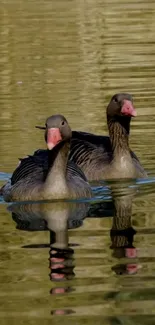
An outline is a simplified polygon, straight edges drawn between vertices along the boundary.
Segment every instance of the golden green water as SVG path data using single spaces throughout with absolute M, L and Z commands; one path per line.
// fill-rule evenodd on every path
M 0 324 L 61 324 L 114 324 L 151 325 L 155 323 L 155 278 L 154 274 L 155 224 L 154 176 L 155 172 L 155 110 L 154 106 L 155 92 L 155 1 L 95 0 L 47 0 L 43 1 L 1 0 L 0 11 L 0 166 L 0 180 L 2 184 L 18 163 L 18 158 L 33 152 L 37 148 L 44 147 L 43 133 L 35 128 L 36 124 L 43 124 L 46 118 L 54 113 L 60 113 L 65 115 L 73 129 L 89 131 L 99 134 L 107 134 L 105 114 L 106 106 L 111 96 L 117 92 L 132 92 L 138 115 L 132 122 L 130 142 L 132 147 L 148 172 L 150 177 L 149 182 L 133 183 L 134 192 L 131 200 L 125 185 L 117 199 L 113 196 L 114 203 L 117 208 L 115 213 L 111 201 L 111 194 L 103 189 L 103 206 L 87 212 L 82 208 L 83 216 L 76 207 L 71 209 L 71 222 L 67 223 L 70 207 L 53 206 L 37 215 L 37 221 L 31 213 L 13 219 L 4 202 L 0 203 L 0 218 L 1 222 L 0 235 Z M 63 257 L 67 266 L 67 280 L 55 281 L 49 277 L 50 244 L 54 246 L 54 239 L 62 251 L 67 251 Z M 118 218 L 123 204 L 128 217 Z M 52 225 L 47 227 L 47 213 Z M 118 232 L 112 235 L 111 228 L 117 228 Z M 127 233 L 122 231 L 129 227 L 130 241 Z M 109 194 L 109 206 L 106 200 Z M 58 214 L 57 220 L 52 218 Z M 35 219 L 31 225 L 31 218 Z M 57 234 L 56 240 L 53 231 Z

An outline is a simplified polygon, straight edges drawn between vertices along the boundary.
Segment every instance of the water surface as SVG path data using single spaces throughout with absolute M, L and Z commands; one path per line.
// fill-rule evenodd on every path
M 1 199 L 0 210 L 1 223 L 0 246 L 1 255 L 0 262 L 0 324 L 52 324 L 86 324 L 155 324 L 155 287 L 154 264 L 155 202 L 154 198 L 155 156 L 155 112 L 154 108 L 155 92 L 155 1 L 146 1 L 104 0 L 88 1 L 74 0 L 44 1 L 2 0 L 0 11 L 0 157 L 0 181 L 2 185 L 17 165 L 19 158 L 31 153 L 36 149 L 44 147 L 43 133 L 35 128 L 36 124 L 42 125 L 48 116 L 57 113 L 64 114 L 73 129 L 90 131 L 99 134 L 107 134 L 105 111 L 110 97 L 117 92 L 131 92 L 134 97 L 134 104 L 139 115 L 132 121 L 130 143 L 149 174 L 149 181 L 135 181 L 130 184 L 123 183 L 111 184 L 106 188 L 96 187 L 95 195 L 101 200 L 93 200 L 91 207 L 73 204 L 64 206 L 60 204 L 49 206 L 29 207 L 28 212 L 22 207 L 13 212 L 7 209 L 7 205 Z

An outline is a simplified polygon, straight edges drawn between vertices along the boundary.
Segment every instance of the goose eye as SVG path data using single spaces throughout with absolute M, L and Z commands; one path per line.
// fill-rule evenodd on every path
M 118 101 L 116 97 L 114 97 L 113 100 L 116 104 Z
M 64 125 L 65 123 L 63 120 L 61 124 Z

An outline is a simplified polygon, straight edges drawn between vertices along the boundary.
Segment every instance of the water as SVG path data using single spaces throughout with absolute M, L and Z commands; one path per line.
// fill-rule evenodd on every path
M 1 185 L 8 178 L 18 163 L 18 158 L 31 153 L 36 149 L 44 147 L 43 132 L 35 129 L 35 125 L 42 125 L 48 116 L 59 112 L 65 115 L 73 129 L 90 131 L 99 134 L 107 134 L 107 129 L 105 115 L 106 105 L 113 94 L 120 91 L 132 93 L 138 116 L 132 121 L 130 141 L 131 146 L 148 172 L 149 180 L 120 183 L 100 183 L 94 190 L 94 198 L 91 203 L 58 203 L 28 206 L 15 205 L 9 206 L 1 200 L 0 205 L 1 226 L 0 231 L 0 320 L 1 324 L 61 324 L 106 324 L 132 324 L 137 325 L 142 324 L 151 325 L 155 323 L 154 261 L 155 205 L 154 195 L 155 187 L 155 115 L 154 111 L 155 91 L 155 5 L 154 1 L 146 1 L 104 0 L 88 1 L 74 0 L 44 1 L 2 0 L 0 8 L 0 144 L 0 181 Z

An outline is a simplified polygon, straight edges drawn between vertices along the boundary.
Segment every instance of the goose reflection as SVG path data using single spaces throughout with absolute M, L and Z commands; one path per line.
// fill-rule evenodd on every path
M 110 233 L 111 240 L 111 244 L 110 248 L 114 251 L 112 255 L 118 259 L 123 259 L 127 258 L 125 263 L 117 264 L 111 268 L 115 273 L 119 275 L 128 274 L 134 274 L 138 272 L 139 266 L 136 261 L 132 262 L 129 262 L 129 259 L 133 259 L 137 258 L 137 250 L 133 244 L 134 238 L 135 233 L 136 235 L 136 230 L 132 226 L 132 203 L 133 199 L 136 194 L 136 189 L 128 184 L 121 184 L 120 182 L 119 186 L 113 185 L 111 186 L 112 191 L 112 195 L 114 206 L 114 214 L 112 222 L 112 227 Z
M 16 228 L 21 230 L 30 231 L 38 231 L 49 230 L 50 236 L 50 243 L 45 245 L 27 245 L 23 248 L 34 248 L 50 247 L 49 254 L 49 264 L 50 272 L 49 277 L 51 281 L 56 282 L 63 282 L 66 280 L 71 280 L 75 275 L 74 270 L 75 266 L 74 259 L 74 249 L 70 247 L 69 243 L 68 234 L 68 229 L 80 227 L 83 222 L 83 220 L 86 216 L 90 206 L 86 203 L 57 202 L 48 203 L 44 203 L 22 204 L 14 204 L 10 205 L 8 209 L 12 212 L 12 218 L 17 224 Z M 50 290 L 50 294 L 55 294 L 64 293 L 72 290 L 72 288 L 63 285 L 57 288 L 57 285 Z

